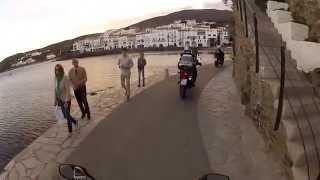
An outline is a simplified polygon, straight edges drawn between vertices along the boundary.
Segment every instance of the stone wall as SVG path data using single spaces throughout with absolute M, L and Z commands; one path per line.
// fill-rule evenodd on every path
M 284 2 L 288 2 L 290 7 L 290 11 L 292 12 L 293 17 L 296 22 L 308 25 L 310 28 L 309 36 L 308 41 L 316 42 L 320 42 L 320 0 L 272 0 L 275 1 Z M 264 11 L 266 8 L 266 4 L 268 0 L 255 0 L 255 3 Z
M 268 0 L 255 0 L 255 4 L 259 7 L 264 11 L 266 10 L 267 6 L 268 5 L 266 5 Z M 272 1 L 284 2 L 287 0 L 274 0 Z
M 309 39 L 307 40 L 315 42 L 320 42 L 320 0 L 286 0 L 288 1 L 290 10 L 292 13 L 294 20 L 300 23 L 308 25 L 310 28 Z
M 307 41 L 316 42 L 320 43 L 320 0 L 285 0 L 287 1 L 289 5 L 289 9 L 292 14 L 294 21 L 304 24 L 308 25 L 310 28 L 309 33 L 309 37 L 306 39 Z M 311 82 L 314 86 L 316 91 L 317 91 L 318 95 L 320 95 L 320 69 L 318 68 L 308 74 L 308 76 Z
M 253 50 L 254 48 L 249 39 L 246 38 L 243 30 L 243 25 L 241 24 L 239 14 L 235 13 L 234 16 L 235 21 L 234 24 L 235 28 L 234 30 L 235 36 L 234 41 L 235 39 L 235 46 L 234 46 L 236 54 L 235 56 L 234 67 L 234 78 L 236 79 L 237 85 L 239 89 L 241 92 L 241 96 L 242 104 L 247 105 L 250 103 L 251 83 L 250 72 L 251 64 L 254 60 L 253 58 L 254 54 Z
M 280 130 L 274 132 L 273 128 L 277 110 L 274 105 L 278 98 L 275 91 L 279 86 L 279 82 L 267 81 L 261 79 L 255 72 L 255 46 L 249 39 L 245 37 L 244 28 L 240 20 L 240 16 L 235 10 L 235 44 L 236 54 L 234 64 L 234 78 L 236 79 L 237 85 L 241 95 L 242 102 L 246 107 L 246 114 L 251 117 L 258 130 L 265 141 L 267 153 L 271 153 L 275 161 L 281 165 L 286 173 L 285 175 L 288 179 L 292 179 L 291 163 L 288 157 L 285 132 L 282 124 Z

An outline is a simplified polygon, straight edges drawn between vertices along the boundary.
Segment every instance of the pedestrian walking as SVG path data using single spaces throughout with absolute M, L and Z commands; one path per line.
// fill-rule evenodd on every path
M 140 87 L 141 85 L 141 77 L 142 79 L 142 85 L 144 88 L 145 86 L 145 67 L 147 63 L 143 52 L 142 53 L 141 51 L 140 56 L 138 59 L 138 63 L 137 61 L 138 67 L 138 81 L 139 79 L 138 87 Z
M 134 65 L 132 60 L 128 55 L 128 53 L 126 49 L 123 49 L 122 54 L 118 62 L 118 65 L 121 71 L 121 85 L 122 87 L 125 91 L 125 95 L 128 102 L 130 99 L 130 83 L 131 69 L 133 66 Z
M 69 73 L 69 77 L 72 84 L 74 90 L 74 94 L 78 103 L 80 109 L 82 113 L 82 117 L 81 115 L 82 120 L 87 114 L 87 118 L 90 120 L 91 117 L 90 110 L 87 98 L 87 89 L 86 91 L 87 76 L 85 68 L 79 66 L 79 62 L 76 58 L 72 60 L 73 68 L 70 69 Z
M 76 125 L 77 127 L 77 121 L 72 117 L 70 113 L 71 101 L 71 92 L 70 94 L 71 88 L 71 84 L 67 76 L 65 75 L 63 66 L 61 64 L 57 64 L 55 67 L 55 94 L 54 105 L 57 106 L 57 105 L 60 106 L 65 119 L 67 119 L 67 121 L 69 133 L 72 133 L 72 124 Z

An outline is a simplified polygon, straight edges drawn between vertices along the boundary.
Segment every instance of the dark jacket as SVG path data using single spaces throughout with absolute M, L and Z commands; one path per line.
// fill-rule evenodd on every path
M 142 69 L 146 66 L 147 62 L 146 64 L 146 59 L 144 58 L 140 58 L 139 56 L 138 60 L 138 64 L 137 62 L 138 66 L 138 69 Z
M 216 56 L 217 60 L 221 60 L 224 61 L 224 56 L 225 56 L 224 52 L 220 49 L 218 49 L 215 53 L 215 58 Z

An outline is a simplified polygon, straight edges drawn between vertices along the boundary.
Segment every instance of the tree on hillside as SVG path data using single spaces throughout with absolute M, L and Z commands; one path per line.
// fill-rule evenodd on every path
M 222 1 L 226 6 L 231 7 L 232 5 L 232 0 L 222 0 Z

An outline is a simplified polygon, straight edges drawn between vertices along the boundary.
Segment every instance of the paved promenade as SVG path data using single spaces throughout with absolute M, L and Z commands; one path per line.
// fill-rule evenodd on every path
M 211 169 L 213 171 L 229 175 L 232 180 L 288 180 L 284 170 L 277 161 L 267 149 L 262 137 L 258 132 L 251 119 L 244 115 L 244 107 L 241 105 L 240 96 L 234 82 L 232 75 L 232 67 L 229 66 L 221 70 L 222 72 L 211 80 L 203 91 L 199 100 L 198 115 L 199 126 L 201 130 L 204 144 L 207 151 Z
M 169 81 L 160 83 L 135 97 L 130 103 L 123 104 L 112 113 L 99 125 L 67 160 L 69 162 L 79 164 L 88 168 L 98 179 L 131 180 L 146 180 L 150 179 L 157 180 L 194 180 L 206 173 L 211 172 L 223 173 L 231 176 L 231 179 L 242 180 L 268 180 L 272 179 L 285 180 L 286 176 L 279 165 L 266 150 L 263 140 L 250 119 L 245 116 L 235 84 L 231 76 L 232 70 L 231 63 L 227 62 L 226 67 L 219 69 L 215 69 L 211 66 L 203 67 L 200 71 L 197 87 L 188 94 L 188 98 L 184 101 L 179 98 L 177 88 L 176 80 L 173 76 Z
M 122 180 L 126 179 L 135 180 L 165 180 L 181 180 L 193 180 L 210 171 L 209 166 L 208 158 L 202 142 L 201 134 L 198 127 L 197 114 L 197 110 L 198 100 L 202 90 L 209 81 L 214 75 L 217 70 L 212 65 L 202 67 L 199 72 L 197 86 L 189 92 L 186 100 L 181 100 L 179 94 L 176 75 L 170 79 L 151 87 L 143 93 L 136 96 L 128 103 L 122 104 L 109 115 L 106 120 L 101 122 L 91 134 L 87 137 L 67 160 L 69 162 L 81 165 L 87 167 L 90 172 L 95 175 L 97 179 L 103 179 Z
M 231 180 L 286 180 L 285 175 L 279 165 L 266 150 L 262 139 L 250 119 L 243 115 L 244 111 L 240 103 L 240 98 L 231 75 L 232 67 L 230 60 L 223 68 L 217 69 L 211 65 L 203 66 L 200 70 L 197 86 L 189 92 L 186 100 L 180 100 L 177 82 L 177 77 L 173 76 L 166 80 L 154 85 L 143 91 L 134 91 L 135 95 L 129 103 L 124 103 L 120 101 L 115 104 L 109 104 L 105 101 L 95 104 L 96 114 L 95 119 L 89 123 L 83 124 L 79 132 L 70 138 L 65 136 L 65 127 L 53 127 L 43 136 L 38 139 L 25 151 L 20 154 L 6 167 L 6 171 L 0 179 L 53 180 L 60 180 L 57 174 L 57 165 L 64 162 L 78 164 L 85 167 L 99 180 L 165 180 L 195 180 L 202 175 L 211 172 L 223 173 L 231 176 Z M 101 98 L 119 98 L 120 93 L 112 96 L 101 95 Z M 154 82 L 158 82 L 163 78 L 158 78 Z

